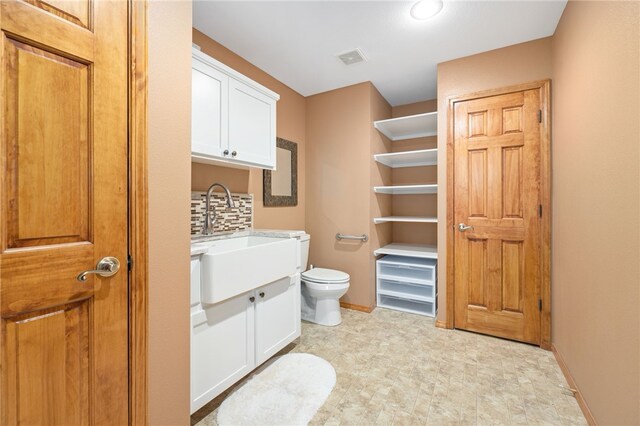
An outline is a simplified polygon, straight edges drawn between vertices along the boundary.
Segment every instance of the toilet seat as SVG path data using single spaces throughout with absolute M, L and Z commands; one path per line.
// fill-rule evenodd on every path
M 321 284 L 344 284 L 349 282 L 350 277 L 347 273 L 340 271 L 330 269 L 320 268 L 314 268 L 301 273 L 302 280 L 306 282 Z

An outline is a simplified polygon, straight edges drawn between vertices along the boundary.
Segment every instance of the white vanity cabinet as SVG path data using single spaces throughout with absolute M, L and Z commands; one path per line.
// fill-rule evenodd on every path
M 300 336 L 300 274 L 288 276 L 253 290 L 215 304 L 202 304 L 200 298 L 199 258 L 192 256 L 191 307 L 191 411 L 192 414 L 294 340 Z
M 256 290 L 255 323 L 255 342 L 256 364 L 259 365 L 274 355 L 288 344 L 300 336 L 301 329 L 300 308 L 300 279 L 297 275 L 295 279 L 288 280 L 280 280 Z
M 214 305 L 202 305 L 202 309 L 192 313 L 191 350 L 191 413 L 196 411 L 254 369 L 256 365 L 255 360 L 254 305 L 245 294 Z
M 194 48 L 192 54 L 192 160 L 196 162 L 270 169 L 275 169 L 276 159 L 276 105 L 279 95 Z

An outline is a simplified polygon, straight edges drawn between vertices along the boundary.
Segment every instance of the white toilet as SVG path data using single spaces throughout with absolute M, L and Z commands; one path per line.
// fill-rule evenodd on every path
M 335 270 L 322 268 L 313 268 L 306 271 L 308 260 L 310 235 L 306 234 L 300 238 L 301 267 L 303 271 L 301 275 L 301 316 L 303 320 L 327 326 L 334 326 L 338 325 L 342 322 L 340 310 L 339 299 L 348 291 L 350 278 L 347 273 Z

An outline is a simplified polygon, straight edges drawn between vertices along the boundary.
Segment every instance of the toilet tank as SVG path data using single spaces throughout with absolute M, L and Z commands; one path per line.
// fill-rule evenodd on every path
M 301 262 L 300 264 L 301 268 L 302 273 L 307 270 L 308 262 L 310 236 L 309 234 L 305 234 L 299 237 L 300 245 L 300 256 Z

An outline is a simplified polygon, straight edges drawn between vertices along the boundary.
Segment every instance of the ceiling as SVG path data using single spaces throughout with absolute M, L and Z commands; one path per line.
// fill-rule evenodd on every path
M 418 21 L 409 16 L 412 1 L 196 1 L 193 7 L 193 26 L 303 95 L 307 96 L 370 80 L 392 106 L 436 98 L 436 71 L 438 63 L 502 47 L 553 35 L 567 0 L 537 1 L 445 1 L 442 12 L 430 20 Z M 336 56 L 356 48 L 360 48 L 368 60 L 347 67 Z

